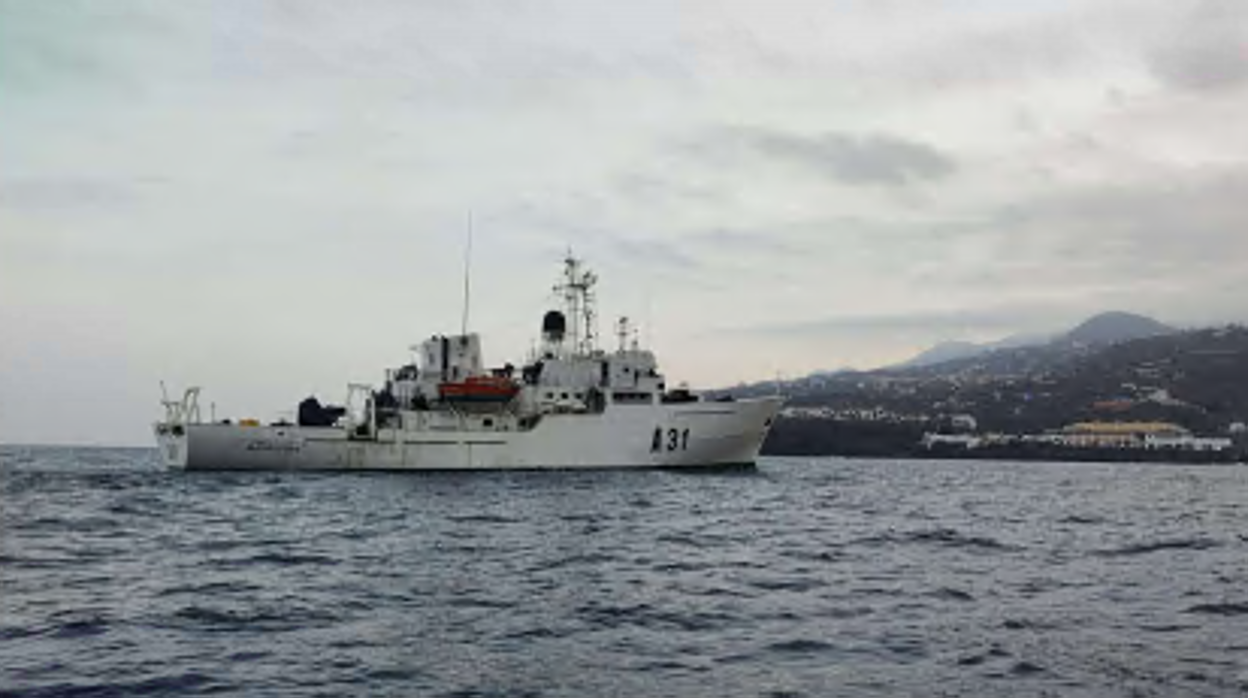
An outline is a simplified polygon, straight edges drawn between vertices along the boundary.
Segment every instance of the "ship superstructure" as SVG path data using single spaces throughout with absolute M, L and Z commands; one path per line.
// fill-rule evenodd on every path
M 372 469 L 395 470 L 587 468 L 604 467 L 695 467 L 753 463 L 782 401 L 780 397 L 708 401 L 686 389 L 669 387 L 652 352 L 641 348 L 626 318 L 616 324 L 617 347 L 612 352 L 599 349 L 596 334 L 595 274 L 569 254 L 556 290 L 564 308 L 547 312 L 542 319 L 540 343 L 522 366 L 484 367 L 480 336 L 474 333 L 432 336 L 413 348 L 419 361 L 387 371 L 383 386 L 350 385 L 346 406 L 323 406 L 314 397 L 302 401 L 296 422 L 261 425 L 253 420 L 205 422 L 200 417 L 197 388 L 188 389 L 180 400 L 165 400 L 166 417 L 154 427 L 164 462 L 171 467 L 194 469 Z

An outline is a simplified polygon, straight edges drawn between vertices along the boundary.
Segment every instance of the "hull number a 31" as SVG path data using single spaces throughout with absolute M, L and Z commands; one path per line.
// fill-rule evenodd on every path
M 651 448 L 651 452 L 672 451 L 683 451 L 688 449 L 690 432 L 688 428 L 681 430 L 672 428 L 665 430 L 661 427 L 656 427 L 653 434 Z

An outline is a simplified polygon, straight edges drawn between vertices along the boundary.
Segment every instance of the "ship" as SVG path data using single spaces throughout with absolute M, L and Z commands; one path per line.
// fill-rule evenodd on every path
M 153 426 L 162 461 L 169 468 L 192 470 L 372 470 L 395 471 L 584 469 L 601 468 L 708 468 L 752 465 L 784 401 L 780 395 L 735 400 L 731 395 L 706 396 L 682 386 L 669 386 L 652 351 L 641 347 L 635 328 L 623 317 L 616 324 L 616 349 L 599 349 L 596 327 L 596 274 L 570 253 L 563 261 L 561 280 L 554 288 L 562 307 L 543 314 L 538 343 L 519 367 L 509 363 L 490 369 L 483 364 L 481 337 L 463 327 L 458 335 L 434 335 L 412 348 L 414 361 L 386 371 L 382 385 L 348 384 L 347 399 L 342 406 L 323 404 L 314 396 L 300 402 L 294 419 L 262 423 L 255 419 L 202 419 L 199 387 L 188 387 L 179 398 L 163 398 L 164 417 Z

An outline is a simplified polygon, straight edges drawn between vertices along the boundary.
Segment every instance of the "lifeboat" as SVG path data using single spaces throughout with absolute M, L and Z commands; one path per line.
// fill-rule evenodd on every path
M 490 405 L 506 403 L 513 399 L 521 387 L 510 378 L 494 376 L 473 376 L 459 382 L 447 382 L 439 384 L 439 395 L 443 400 L 454 403 L 461 403 Z

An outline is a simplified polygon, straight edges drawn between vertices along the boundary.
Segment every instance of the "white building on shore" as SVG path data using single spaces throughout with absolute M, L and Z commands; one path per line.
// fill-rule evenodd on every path
M 1190 430 L 1175 424 L 1160 422 L 1085 422 L 1070 425 L 1060 430 L 1037 435 L 975 434 L 925 434 L 921 441 L 923 448 L 947 447 L 971 449 L 1022 444 L 1042 444 L 1068 448 L 1143 450 L 1157 451 L 1170 450 L 1193 452 L 1218 453 L 1230 450 L 1234 445 L 1233 439 L 1225 437 L 1203 437 L 1194 435 Z

